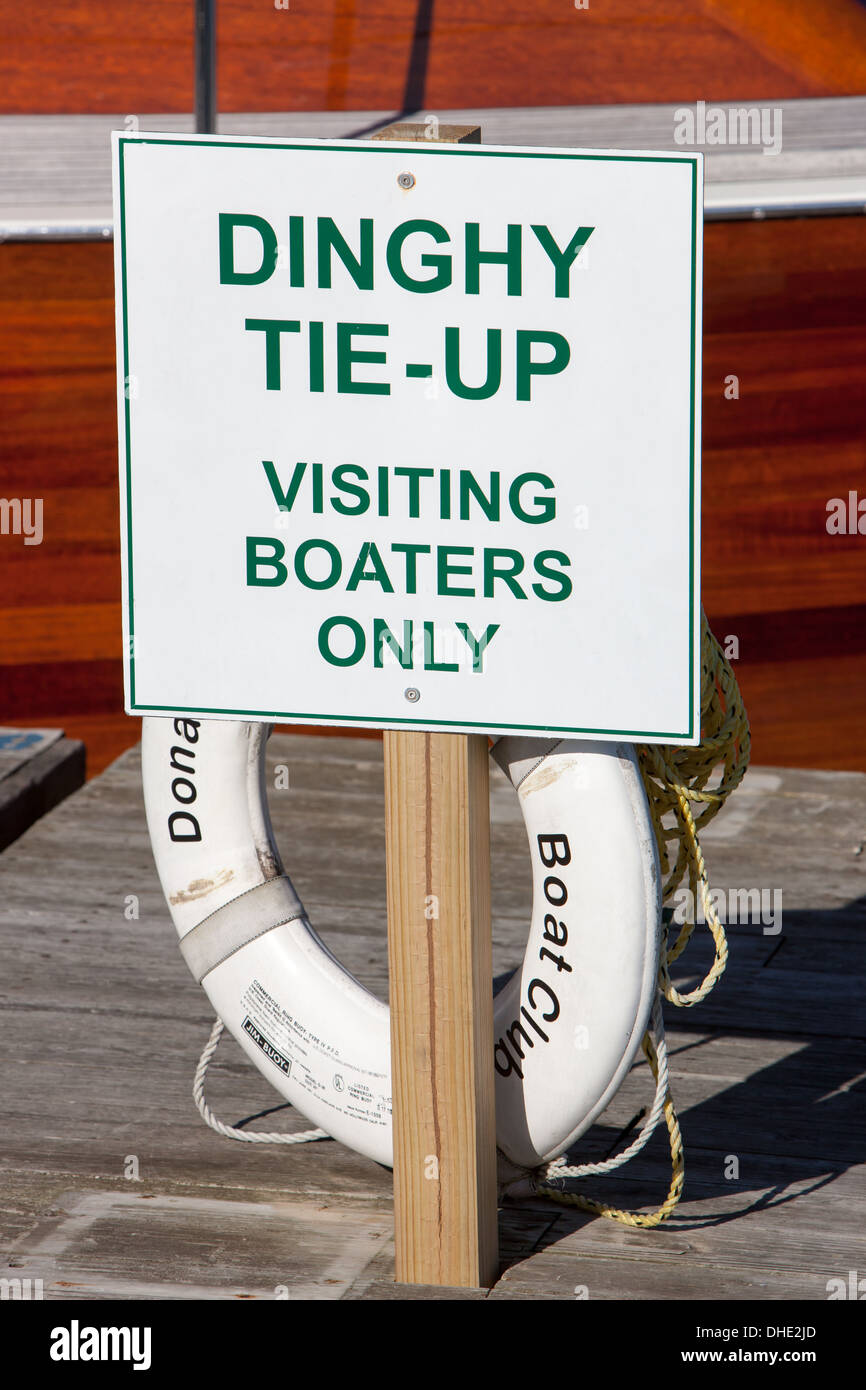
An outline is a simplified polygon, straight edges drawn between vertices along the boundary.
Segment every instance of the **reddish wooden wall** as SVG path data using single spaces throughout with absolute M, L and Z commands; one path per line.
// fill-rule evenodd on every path
M 866 10 L 855 0 L 590 0 L 587 9 L 576 9 L 572 0 L 309 0 L 291 0 L 284 10 L 270 0 L 218 0 L 219 106 L 224 111 L 345 109 L 356 110 L 727 100 L 861 94 L 866 88 Z M 192 0 L 150 0 L 140 4 L 108 0 L 65 0 L 59 5 L 0 0 L 0 112 L 167 112 L 192 110 Z
M 866 496 L 866 225 L 858 218 L 709 225 L 705 234 L 703 588 L 705 605 L 717 635 L 740 638 L 738 673 L 752 721 L 756 762 L 866 770 L 866 537 L 826 533 L 826 500 L 854 489 Z M 24 547 L 19 537 L 0 537 L 0 722 L 57 724 L 87 741 L 91 774 L 138 737 L 138 724 L 119 713 L 122 705 L 111 246 L 101 244 L 27 245 L 0 245 L 0 495 L 44 498 L 45 536 L 42 546 Z M 731 373 L 739 377 L 739 400 L 725 400 L 724 381 Z

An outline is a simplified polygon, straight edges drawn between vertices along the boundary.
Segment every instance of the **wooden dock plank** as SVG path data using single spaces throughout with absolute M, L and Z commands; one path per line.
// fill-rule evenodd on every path
M 80 114 L 4 114 L 0 95 L 0 227 L 85 221 L 95 227 L 111 226 L 110 131 L 191 132 L 192 116 L 153 107 L 139 108 L 134 128 L 122 112 L 96 114 L 86 105 Z M 778 98 L 772 102 L 748 103 L 766 112 L 772 134 L 754 141 L 691 142 L 705 155 L 706 206 L 711 212 L 724 192 L 803 180 L 840 179 L 861 188 L 866 169 L 866 143 L 863 136 L 866 99 L 861 95 L 807 100 Z M 434 110 L 440 131 L 481 128 L 484 144 L 601 149 L 676 149 L 684 108 L 680 101 L 636 103 L 613 104 L 488 105 Z M 295 138 L 380 138 L 393 113 L 386 109 L 261 111 L 232 107 L 218 116 L 219 134 Z M 423 124 L 429 112 L 420 110 L 399 126 Z M 69 294 L 67 287 L 51 284 L 51 296 Z M 759 366 L 771 374 L 773 361 L 768 356 Z M 769 143 L 775 143 L 771 159 L 764 158 Z M 762 318 L 762 329 L 776 326 Z M 62 357 L 62 338 L 55 350 Z M 759 297 L 756 308 L 766 310 Z
M 43 738 L 28 751 L 16 754 L 0 746 L 0 851 L 22 834 L 35 821 L 81 786 L 85 779 L 85 748 L 82 742 L 65 738 L 60 731 L 41 731 L 43 735 L 53 733 L 57 737 Z M 19 730 L 19 734 L 26 736 L 27 730 Z M 12 732 L 5 730 L 7 738 Z

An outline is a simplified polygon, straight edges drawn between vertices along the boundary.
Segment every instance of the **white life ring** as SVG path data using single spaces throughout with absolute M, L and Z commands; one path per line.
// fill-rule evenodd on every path
M 156 865 L 187 964 L 245 1053 L 290 1103 L 336 1139 L 383 1164 L 392 1165 L 389 1008 L 359 984 L 315 934 L 280 860 L 270 824 L 264 776 L 268 724 L 145 717 L 142 756 L 145 804 Z M 649 1019 L 656 988 L 661 924 L 660 878 L 653 830 L 633 748 L 628 744 L 504 737 L 492 752 L 517 789 L 532 854 L 534 902 L 524 961 L 495 999 L 495 1041 L 497 1140 L 500 1151 L 516 1165 L 533 1168 L 565 1151 L 605 1108 L 631 1065 Z

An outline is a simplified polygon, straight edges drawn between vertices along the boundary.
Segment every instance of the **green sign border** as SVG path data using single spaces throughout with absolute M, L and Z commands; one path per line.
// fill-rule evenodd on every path
M 691 255 L 689 574 L 689 730 L 685 732 L 625 730 L 563 726 L 498 724 L 485 722 L 392 717 L 323 715 L 306 712 L 270 711 L 149 705 L 135 703 L 134 608 L 130 397 L 125 390 L 126 520 L 129 643 L 128 654 L 130 713 L 236 715 L 264 721 L 301 722 L 348 726 L 371 725 L 383 728 L 403 726 L 459 731 L 470 729 L 527 733 L 612 735 L 633 742 L 648 740 L 694 739 L 701 731 L 695 728 L 695 609 L 694 600 L 695 556 L 695 428 L 696 374 L 697 250 L 698 216 L 698 155 L 598 154 L 541 150 L 506 150 L 472 145 L 426 144 L 411 142 L 411 155 L 564 160 L 689 164 L 691 171 L 692 226 Z M 128 146 L 156 145 L 342 152 L 393 153 L 394 145 L 406 142 L 282 143 L 275 140 L 166 138 L 119 135 L 118 142 L 121 283 L 123 331 L 123 380 L 129 381 L 124 147 Z

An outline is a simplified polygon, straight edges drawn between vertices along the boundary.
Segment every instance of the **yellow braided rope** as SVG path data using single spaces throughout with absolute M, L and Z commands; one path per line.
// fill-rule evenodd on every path
M 662 944 L 658 986 L 665 999 L 677 1006 L 690 1007 L 707 997 L 725 970 L 728 954 L 726 935 L 712 901 L 698 831 L 716 815 L 733 790 L 739 785 L 748 765 L 750 750 L 749 724 L 736 679 L 702 612 L 701 649 L 701 743 L 696 747 L 640 745 L 637 754 L 655 833 L 663 880 L 663 902 L 672 896 L 687 873 L 693 904 L 699 889 L 706 922 L 715 946 L 714 962 L 701 984 L 689 993 L 679 993 L 670 980 L 670 967 L 684 950 L 692 934 L 695 922 L 685 921 L 673 945 Z M 669 1085 L 665 1093 L 664 1111 L 670 1142 L 672 1177 L 667 1199 L 655 1211 L 645 1214 L 618 1209 L 596 1199 L 538 1182 L 537 1191 L 550 1198 L 634 1227 L 651 1228 L 668 1219 L 679 1201 L 684 1186 L 684 1155 L 682 1137 Z M 658 1080 L 657 1052 L 649 1031 L 641 1044 L 654 1078 Z M 712 787 L 707 786 L 714 771 L 721 764 L 722 772 Z M 702 808 L 696 816 L 691 808 L 694 802 Z
M 672 1213 L 680 1199 L 684 1182 L 684 1154 L 681 1132 L 669 1086 L 665 1095 L 664 1113 L 669 1135 L 672 1164 L 672 1177 L 669 1191 L 664 1203 L 654 1212 L 643 1214 L 612 1207 L 603 1202 L 584 1195 L 553 1187 L 543 1181 L 537 1184 L 536 1189 L 540 1194 L 564 1204 L 572 1205 L 633 1227 L 650 1228 L 658 1225 Z M 650 1035 L 646 1032 L 642 1044 L 642 1048 L 651 1068 L 654 1079 L 658 1080 L 658 1065 L 656 1051 Z

